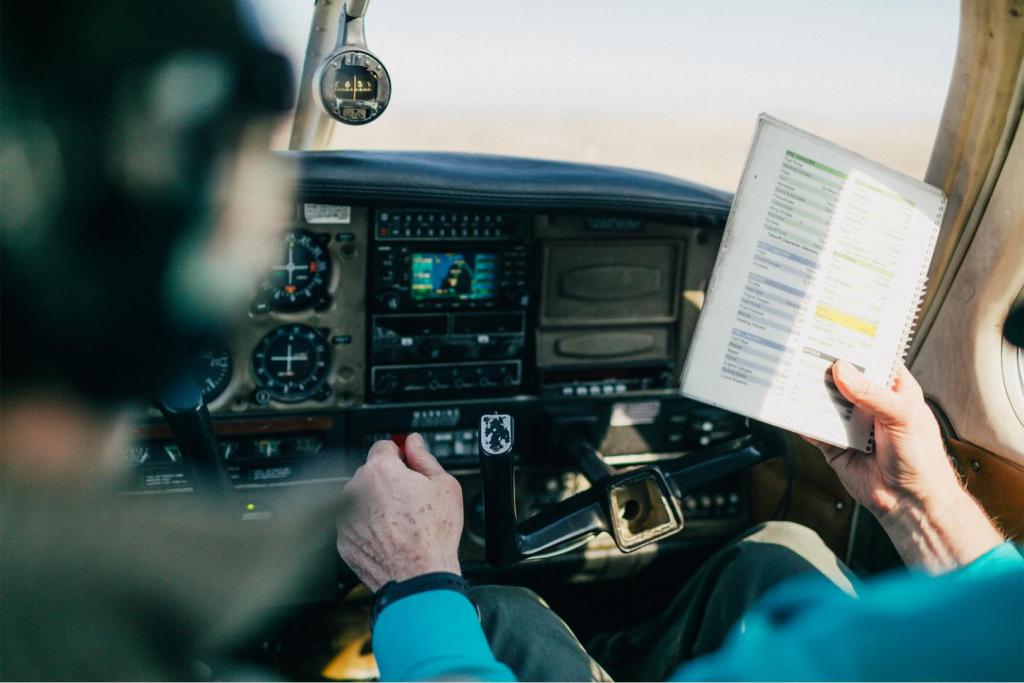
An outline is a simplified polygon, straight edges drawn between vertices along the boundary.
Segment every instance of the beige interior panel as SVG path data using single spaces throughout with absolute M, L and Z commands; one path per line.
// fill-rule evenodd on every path
M 929 273 L 930 281 L 920 328 L 924 333 L 929 330 L 966 252 L 998 178 L 1020 118 L 1024 87 L 1024 0 L 961 0 L 958 44 L 954 68 L 935 144 L 925 178 L 926 182 L 944 190 L 949 197 L 941 231 Z M 911 347 L 911 358 L 916 356 L 920 339 Z
M 926 392 L 943 410 L 959 438 L 1020 464 L 1024 464 L 1024 423 L 1012 408 L 1011 395 L 1019 396 L 1021 388 L 1017 382 L 1009 381 L 1002 367 L 1004 351 L 1003 328 L 1011 307 L 1024 286 L 1024 126 L 1018 124 L 1015 138 L 978 229 L 936 317 L 912 365 L 912 370 Z
M 209 405 L 213 415 L 244 414 L 252 410 L 284 411 L 289 412 L 346 408 L 361 404 L 365 394 L 364 382 L 366 349 L 365 344 L 365 290 L 369 216 L 366 207 L 351 207 L 351 223 L 334 225 L 298 222 L 291 227 L 307 229 L 315 233 L 348 234 L 350 240 L 331 239 L 328 248 L 333 268 L 332 279 L 328 289 L 331 296 L 331 304 L 323 311 L 309 309 L 292 312 L 273 311 L 262 314 L 249 313 L 244 321 L 227 341 L 234 366 L 232 378 L 224 393 Z M 296 323 L 304 324 L 326 331 L 328 338 L 348 337 L 348 344 L 331 344 L 331 361 L 327 381 L 331 396 L 325 401 L 308 400 L 296 403 L 271 402 L 263 407 L 252 400 L 257 388 L 251 369 L 253 352 L 262 337 L 278 326 Z

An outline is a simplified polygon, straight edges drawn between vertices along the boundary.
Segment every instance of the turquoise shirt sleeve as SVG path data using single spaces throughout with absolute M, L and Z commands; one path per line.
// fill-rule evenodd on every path
M 672 678 L 680 680 L 1024 680 L 1024 558 L 1019 550 L 1006 542 L 960 570 L 936 577 L 903 572 L 865 585 L 857 598 L 844 594 L 820 577 L 787 582 L 768 594 L 744 620 L 719 651 L 681 667 Z
M 419 681 L 432 679 L 490 681 L 516 681 L 515 677 L 509 668 L 496 660 L 487 641 L 474 606 L 463 594 L 450 590 L 432 590 L 405 597 L 387 606 L 379 615 L 373 633 L 373 648 L 382 681 Z
M 1019 548 L 1015 547 L 1012 543 L 1007 542 L 998 546 L 968 565 L 950 575 L 957 576 L 963 579 L 983 578 L 993 573 L 1016 567 L 1019 568 L 1024 567 L 1024 556 Z

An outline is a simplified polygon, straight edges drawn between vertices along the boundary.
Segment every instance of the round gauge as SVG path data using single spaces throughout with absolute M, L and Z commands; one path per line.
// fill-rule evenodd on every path
M 344 48 L 331 56 L 324 64 L 316 81 L 317 94 L 322 105 L 332 118 L 350 125 L 361 125 L 374 120 L 382 114 L 389 102 L 391 90 L 390 78 L 382 63 L 370 53 L 358 49 Z
M 330 280 L 331 261 L 325 238 L 306 230 L 299 229 L 286 232 L 282 256 L 271 268 L 269 274 L 260 287 L 262 298 L 275 310 L 297 310 L 327 302 L 327 290 Z
M 200 388 L 204 402 L 208 405 L 221 395 L 227 387 L 231 379 L 233 366 L 230 354 L 227 346 L 218 340 L 210 340 L 203 343 L 192 357 L 190 369 L 193 378 Z
M 322 335 L 307 325 L 294 324 L 277 327 L 264 336 L 255 348 L 252 361 L 254 378 L 260 389 L 266 391 L 271 398 L 284 402 L 297 402 L 316 396 L 324 387 L 328 372 L 330 353 L 328 344 Z

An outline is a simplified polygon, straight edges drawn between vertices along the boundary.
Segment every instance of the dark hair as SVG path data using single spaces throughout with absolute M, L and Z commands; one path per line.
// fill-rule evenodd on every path
M 89 399 L 106 402 L 146 396 L 181 347 L 181 338 L 201 330 L 186 330 L 174 316 L 168 274 L 173 251 L 211 227 L 211 167 L 221 151 L 236 145 L 242 122 L 257 113 L 287 109 L 291 99 L 290 67 L 281 57 L 266 50 L 230 0 L 177 0 L 165 3 L 116 0 L 38 2 L 13 0 L 2 3 L 2 90 L 0 106 L 2 180 L 0 282 L 2 289 L 2 375 L 5 391 L 49 384 L 67 387 Z

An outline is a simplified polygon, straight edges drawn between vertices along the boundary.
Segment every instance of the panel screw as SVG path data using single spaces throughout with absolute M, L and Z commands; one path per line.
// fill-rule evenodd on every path
M 976 460 L 972 460 L 971 465 L 971 469 L 975 472 L 980 472 L 981 468 L 981 467 L 980 463 Z

